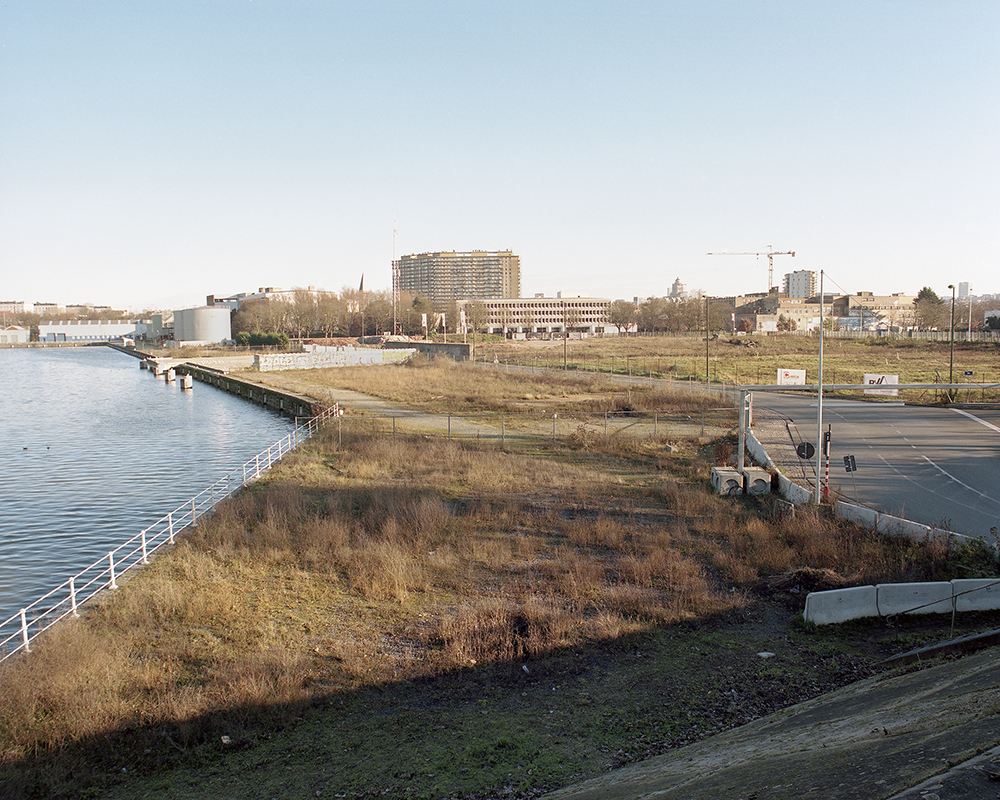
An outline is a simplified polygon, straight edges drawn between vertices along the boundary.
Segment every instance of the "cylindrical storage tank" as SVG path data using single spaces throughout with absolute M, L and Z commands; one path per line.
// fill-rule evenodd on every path
M 174 312 L 174 339 L 179 342 L 217 343 L 231 338 L 231 313 L 229 308 L 214 306 L 204 306 L 195 308 L 179 310 Z

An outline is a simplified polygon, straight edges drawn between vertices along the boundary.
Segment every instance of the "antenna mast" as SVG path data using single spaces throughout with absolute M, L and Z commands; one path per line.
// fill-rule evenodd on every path
M 399 266 L 396 257 L 396 222 L 394 219 L 393 226 L 393 240 L 392 263 L 392 293 L 393 315 L 393 334 L 399 334 L 397 311 L 399 300 Z

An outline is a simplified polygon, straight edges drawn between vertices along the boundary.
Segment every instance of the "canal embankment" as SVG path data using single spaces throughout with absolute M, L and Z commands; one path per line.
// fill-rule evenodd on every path
M 111 348 L 140 360 L 140 366 L 144 367 L 151 363 L 156 365 L 155 375 L 172 372 L 176 375 L 183 376 L 189 375 L 196 381 L 210 385 L 280 413 L 299 418 L 317 416 L 323 411 L 324 404 L 311 397 L 271 387 L 244 377 L 238 377 L 232 372 L 252 369 L 255 357 L 251 355 L 217 356 L 201 357 L 193 359 L 172 359 L 147 351 L 108 343 Z

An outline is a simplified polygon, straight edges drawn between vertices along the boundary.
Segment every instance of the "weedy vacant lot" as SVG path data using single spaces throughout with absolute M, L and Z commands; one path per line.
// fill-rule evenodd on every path
M 570 371 L 625 374 L 705 381 L 706 359 L 712 380 L 747 384 L 774 384 L 779 369 L 805 369 L 808 383 L 816 383 L 818 372 L 818 340 L 815 336 L 781 335 L 734 336 L 723 334 L 706 342 L 704 336 L 656 336 L 571 340 L 566 345 L 566 364 Z M 864 339 L 824 339 L 824 383 L 861 384 L 865 373 L 899 374 L 899 383 L 947 383 L 952 369 L 957 383 L 1000 383 L 1000 345 L 990 342 L 956 342 L 952 359 L 950 343 L 886 337 L 875 337 Z M 549 367 L 561 369 L 564 363 L 563 342 L 528 342 L 492 343 L 477 348 L 479 360 Z M 1000 399 L 995 390 L 986 399 Z M 973 399 L 981 399 L 977 389 Z M 921 399 L 934 401 L 932 395 Z
M 0 668 L 0 795 L 7 797 L 384 797 L 467 798 L 528 797 L 729 727 L 870 673 L 881 657 L 947 632 L 948 621 L 858 624 L 833 630 L 808 630 L 798 621 L 805 590 L 819 586 L 974 574 L 997 566 L 982 552 L 946 551 L 888 541 L 808 509 L 792 519 L 772 519 L 768 505 L 714 497 L 706 491 L 709 466 L 730 453 L 730 442 L 701 447 L 696 440 L 670 454 L 642 440 L 605 449 L 595 442 L 524 454 L 431 438 L 340 436 L 331 427 L 182 538 L 177 546 L 76 622 L 62 626 L 26 656 Z M 959 629 L 975 630 L 985 621 L 966 618 Z

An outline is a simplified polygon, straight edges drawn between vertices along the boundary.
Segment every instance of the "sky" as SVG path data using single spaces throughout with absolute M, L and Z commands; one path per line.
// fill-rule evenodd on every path
M 377 0 L 6 0 L 0 7 L 0 300 L 97 304 L 132 310 L 185 307 L 263 286 L 341 288 L 390 289 L 392 256 L 430 251 L 511 249 L 521 257 L 522 292 L 617 298 L 665 296 L 675 278 L 712 296 L 766 291 L 767 258 L 706 253 L 796 251 L 774 259 L 775 286 L 789 270 L 823 270 L 825 291 L 915 294 L 924 285 L 947 297 L 949 284 L 969 282 L 974 294 L 1000 293 L 1000 3 L 995 0 L 816 1 L 676 0 L 381 2 Z

